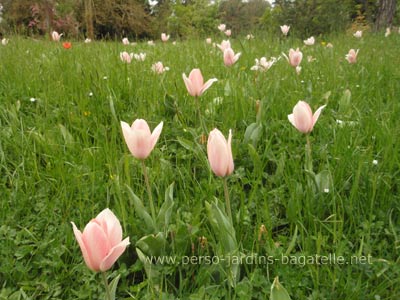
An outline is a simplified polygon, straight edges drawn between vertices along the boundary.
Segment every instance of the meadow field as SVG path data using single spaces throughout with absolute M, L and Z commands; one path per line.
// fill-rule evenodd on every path
M 394 32 L 386 38 L 383 33 L 364 33 L 361 39 L 349 34 L 316 37 L 315 45 L 305 47 L 303 40 L 259 33 L 252 39 L 231 36 L 231 47 L 240 57 L 233 66 L 225 66 L 221 50 L 203 40 L 183 40 L 125 45 L 120 41 L 71 41 L 72 47 L 65 49 L 62 42 L 11 36 L 7 44 L 0 47 L 0 299 L 105 299 L 101 274 L 86 267 L 71 221 L 81 230 L 104 209 L 109 208 L 121 222 L 123 238 L 129 237 L 130 244 L 105 276 L 115 283 L 116 299 L 233 299 L 242 300 L 271 299 L 271 286 L 276 276 L 293 300 L 347 299 L 400 300 L 400 34 Z M 127 148 L 120 121 L 132 124 L 135 119 L 145 119 L 152 130 L 163 121 L 163 128 L 154 149 L 146 160 L 136 159 Z M 220 178 L 213 173 L 207 155 L 207 138 L 215 127 L 227 138 L 231 128 L 234 169 L 231 175 Z M 310 134 L 301 133 L 287 119 L 300 100 L 308 102 L 313 112 L 326 104 Z M 201 97 L 191 97 L 181 74 L 188 76 L 193 68 L 201 69 L 204 80 L 217 79 Z M 303 55 L 300 72 L 290 65 L 282 53 L 288 54 L 291 48 L 299 48 Z M 260 57 L 276 57 L 276 62 L 265 72 L 250 69 Z M 120 57 L 122 51 L 147 54 L 144 61 L 123 62 Z M 356 63 L 351 64 L 344 58 L 350 49 L 359 49 Z M 158 60 L 170 69 L 160 74 L 151 69 Z M 226 37 L 216 34 L 211 41 L 220 44 Z M 227 211 L 227 196 L 230 200 L 231 220 Z

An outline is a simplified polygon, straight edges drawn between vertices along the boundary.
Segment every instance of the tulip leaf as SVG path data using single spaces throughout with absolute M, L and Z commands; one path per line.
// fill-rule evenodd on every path
M 166 115 L 171 116 L 175 115 L 177 112 L 177 108 L 176 101 L 174 97 L 168 94 L 165 94 L 164 100 L 164 104 Z
M 226 96 L 230 96 L 232 93 L 232 91 L 229 81 L 227 81 L 225 86 L 224 89 L 224 95 Z
M 64 125 L 60 124 L 57 126 L 59 126 L 61 133 L 63 137 L 64 141 L 66 145 L 71 144 L 73 144 L 74 140 L 73 136 L 72 135 Z
M 156 225 L 153 220 L 149 213 L 148 213 L 141 200 L 132 190 L 127 184 L 126 186 L 127 188 L 131 199 L 134 205 L 135 209 L 135 210 L 139 216 L 143 219 L 146 225 L 148 230 L 154 232 L 156 229 Z
M 343 95 L 339 101 L 339 110 L 341 113 L 345 113 L 345 114 L 349 112 L 350 107 L 351 103 L 351 91 L 348 89 L 346 89 L 343 94 Z
M 294 233 L 290 243 L 285 253 L 285 256 L 288 256 L 291 252 L 295 246 L 297 238 L 298 230 L 298 226 L 296 225 Z
M 203 153 L 203 151 L 201 145 L 192 141 L 190 141 L 181 137 L 177 137 L 177 139 L 178 143 L 186 149 L 194 153 L 197 158 L 202 161 L 204 165 L 208 165 L 208 161 L 206 156 Z M 195 134 L 193 133 L 192 133 L 193 135 Z
M 165 200 L 160 209 L 159 213 L 157 217 L 157 224 L 159 228 L 168 227 L 172 211 L 174 205 L 173 196 L 174 183 L 172 183 L 167 189 L 165 192 Z
M 159 256 L 163 253 L 165 253 L 166 241 L 165 236 L 162 232 L 158 232 L 160 233 L 147 235 L 143 237 L 138 241 L 136 243 L 136 248 L 139 248 L 142 252 L 148 256 L 153 257 L 155 257 Z
M 206 207 L 208 215 L 208 218 L 213 228 L 215 233 L 219 236 L 219 240 L 221 243 L 225 251 L 223 252 L 230 252 L 237 249 L 237 244 L 236 240 L 235 231 L 230 221 L 223 208 L 219 207 L 218 203 L 211 203 L 206 202 Z
M 255 148 L 259 140 L 261 136 L 263 127 L 261 123 L 251 123 L 246 129 L 244 136 L 244 143 L 249 143 L 250 141 Z
M 286 289 L 280 284 L 278 276 L 277 278 L 276 276 L 271 287 L 271 289 L 270 300 L 291 300 L 291 299 Z
M 111 299 L 109 300 L 115 300 L 116 288 L 117 290 L 118 283 L 121 275 L 119 273 L 111 282 L 109 285 Z M 106 300 L 108 300 L 107 297 Z
M 330 190 L 332 186 L 332 178 L 331 173 L 327 170 L 323 170 L 315 176 L 316 185 L 317 185 L 319 192 L 323 192 L 328 193 Z
M 254 169 L 254 174 L 255 172 L 258 176 L 259 175 L 263 173 L 263 165 L 259 155 L 257 151 L 252 144 L 248 144 L 249 155 L 251 158 L 253 163 Z
M 113 97 L 110 94 L 109 99 L 109 104 L 111 113 L 114 119 L 115 120 L 116 120 L 118 124 L 120 122 L 117 116 L 114 105 Z M 114 98 L 116 98 L 115 94 L 113 93 Z
M 217 201 L 214 203 L 205 203 L 209 221 L 212 227 L 217 239 L 222 247 L 222 255 L 227 258 L 228 265 L 226 265 L 228 274 L 228 278 L 229 282 L 232 287 L 236 286 L 237 279 L 239 278 L 239 265 L 240 261 L 239 256 L 238 246 L 236 238 L 235 230 L 233 226 L 225 212 L 223 208 L 220 207 Z
M 144 254 L 140 249 L 136 248 L 136 251 L 138 255 L 140 261 L 143 263 L 146 274 L 149 279 L 153 284 L 156 283 L 160 280 L 161 276 L 160 277 L 160 272 L 156 265 L 151 262 L 151 259 Z
M 324 100 L 328 100 L 331 95 L 331 91 L 329 91 L 325 93 L 322 97 Z

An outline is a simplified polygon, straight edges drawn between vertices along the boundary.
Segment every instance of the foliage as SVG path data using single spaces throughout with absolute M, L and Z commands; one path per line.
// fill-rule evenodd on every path
M 182 37 L 203 37 L 214 31 L 218 24 L 217 17 L 217 5 L 213 4 L 209 4 L 207 0 L 196 0 L 186 3 L 176 2 L 173 6 L 173 12 L 168 19 L 168 28 L 172 34 Z
M 271 25 L 279 31 L 279 25 L 285 24 L 290 25 L 295 25 L 295 32 L 290 32 L 304 38 L 306 38 L 312 35 L 318 35 L 324 33 L 335 32 L 339 32 L 344 30 L 348 24 L 349 20 L 349 1 L 323 0 L 300 0 L 296 1 L 284 0 L 275 1 L 275 6 L 272 13 L 268 12 L 264 15 L 263 20 L 269 25 Z
M 120 277 L 117 299 L 269 299 L 272 284 L 277 276 L 291 297 L 297 299 L 395 299 L 400 297 L 399 251 L 400 241 L 399 155 L 400 145 L 396 133 L 400 132 L 399 71 L 397 63 L 400 38 L 393 34 L 387 38 L 369 33 L 359 39 L 346 35 L 325 35 L 312 47 L 304 47 L 301 39 L 290 36 L 284 40 L 277 40 L 276 36 L 256 35 L 254 40 L 231 38 L 232 47 L 243 52 L 237 64 L 228 69 L 223 65 L 220 50 L 198 39 L 152 46 L 140 42 L 131 51 L 147 53 L 146 61 L 122 64 L 118 52 L 128 49 L 121 42 L 74 42 L 71 49 L 63 49 L 60 43 L 10 36 L 8 46 L 0 45 L 0 104 L 0 220 L 0 299 L 100 299 L 103 292 L 100 277 L 87 269 L 73 235 L 70 220 L 80 228 L 107 206 L 121 219 L 124 236 L 129 236 L 132 244 L 114 267 L 109 279 Z M 235 237 L 222 234 L 229 227 L 222 216 L 224 195 L 222 182 L 211 173 L 193 99 L 187 93 L 181 76 L 198 66 L 205 77 L 219 79 L 198 101 L 208 131 L 216 127 L 225 133 L 232 127 L 235 172 L 227 179 L 232 207 Z M 132 122 L 135 118 L 146 118 L 152 128 L 163 119 L 164 127 L 159 141 L 146 163 L 160 227 L 164 227 L 162 233 L 153 237 L 141 207 L 148 207 L 148 197 L 139 162 L 130 155 L 122 136 L 120 121 Z M 323 104 L 327 104 L 310 137 L 312 146 L 314 178 L 304 171 L 306 138 L 289 123 L 287 116 L 299 99 L 307 101 L 313 110 Z M 298 46 L 304 53 L 301 72 L 298 76 L 283 58 L 278 60 L 266 73 L 250 71 L 255 59 L 265 55 L 277 57 Z M 236 283 L 228 280 L 227 271 L 236 272 L 235 265 L 187 261 L 229 252 L 237 247 L 242 259 Z M 348 264 L 300 263 L 301 257 L 318 255 L 343 255 Z M 134 249 L 138 244 L 143 247 L 156 244 L 160 255 L 149 262 Z M 170 71 L 158 76 L 151 71 L 151 64 L 160 60 L 170 67 Z M 357 64 L 349 65 L 344 57 L 350 48 L 361 48 Z M 327 49 L 319 41 L 330 42 L 335 46 Z M 362 257 L 372 259 L 371 263 L 356 261 Z M 174 260 L 161 262 L 162 254 Z M 313 56 L 316 60 L 308 63 L 306 56 Z M 271 262 L 264 260 L 268 256 L 278 259 Z M 285 262 L 282 257 L 291 257 L 292 263 Z
M 95 35 L 99 38 L 108 36 L 113 38 L 118 36 L 141 37 L 148 35 L 151 31 L 149 29 L 151 21 L 151 17 L 146 13 L 144 4 L 136 0 L 92 0 L 93 18 L 94 22 L 93 26 Z M 84 24 L 84 16 L 80 15 L 80 22 Z M 82 2 L 80 6 L 80 11 L 84 11 Z
M 222 23 L 226 24 L 235 34 L 242 33 L 252 32 L 257 29 L 261 18 L 266 10 L 270 8 L 270 4 L 263 0 L 251 0 L 246 2 L 239 0 L 232 0 L 228 1 L 221 1 L 219 8 L 220 19 Z
M 5 19 L 8 26 L 17 32 L 25 34 L 47 34 L 52 30 L 56 30 L 76 36 L 79 30 L 74 14 L 73 6 L 73 0 L 64 1 L 59 4 L 51 0 L 38 0 L 33 2 L 25 0 L 20 0 L 16 1 L 4 1 Z
M 353 31 L 357 29 L 368 30 L 376 22 L 380 3 L 374 0 L 346 0 L 342 1 L 328 0 L 276 0 L 273 7 L 265 0 L 251 0 L 247 1 L 235 0 L 216 1 L 211 3 L 207 0 L 174 1 L 170 0 L 151 1 L 129 0 L 37 0 L 33 1 L 23 0 L 3 0 L 4 11 L 2 29 L 10 32 L 14 31 L 25 34 L 47 34 L 52 30 L 60 31 L 67 35 L 76 37 L 82 35 L 96 37 L 120 38 L 126 36 L 140 39 L 144 38 L 151 39 L 158 38 L 162 32 L 168 31 L 174 37 L 203 37 L 215 34 L 218 24 L 223 23 L 228 25 L 234 35 L 246 35 L 260 30 L 271 33 L 278 33 L 280 24 L 296 25 L 296 30 L 292 30 L 289 34 L 305 38 L 311 35 L 317 35 L 332 32 L 342 32 L 347 29 Z M 395 26 L 399 24 L 398 9 L 390 25 Z

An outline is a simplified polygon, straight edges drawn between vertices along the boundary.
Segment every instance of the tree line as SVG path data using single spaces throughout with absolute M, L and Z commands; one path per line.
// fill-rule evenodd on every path
M 252 33 L 261 30 L 270 32 L 279 30 L 279 25 L 287 24 L 297 28 L 290 33 L 303 37 L 333 32 L 339 32 L 349 29 L 362 29 L 379 30 L 399 24 L 400 18 L 397 10 L 398 0 L 275 0 L 272 5 L 264 0 L 175 0 L 28 0 L 0 0 L 0 31 L 4 34 L 14 33 L 34 36 L 49 35 L 51 31 L 56 30 L 71 38 L 87 37 L 92 38 L 108 38 L 112 39 L 126 36 L 137 39 L 152 39 L 158 37 L 161 32 L 167 32 L 176 38 L 183 37 L 203 37 L 215 32 L 217 25 L 224 22 L 234 35 Z

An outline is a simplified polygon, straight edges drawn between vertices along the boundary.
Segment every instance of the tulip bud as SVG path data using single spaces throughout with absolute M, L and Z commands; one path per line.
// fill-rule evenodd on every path
M 217 176 L 224 177 L 231 174 L 234 169 L 234 165 L 231 147 L 232 133 L 230 129 L 229 133 L 228 140 L 226 140 L 222 133 L 216 128 L 210 132 L 207 144 L 207 151 L 209 163 L 212 170 Z
M 260 100 L 256 100 L 255 104 L 256 114 L 257 115 L 258 115 L 260 108 L 260 102 L 261 104 Z
M 302 133 L 307 133 L 311 132 L 320 115 L 321 111 L 325 108 L 326 105 L 320 106 L 317 110 L 313 115 L 309 104 L 303 101 L 299 101 L 293 109 L 293 113 L 288 116 L 290 123 L 295 127 Z
M 262 224 L 259 229 L 258 236 L 258 241 L 260 242 L 262 238 L 262 236 L 267 234 L 268 232 L 264 224 Z

